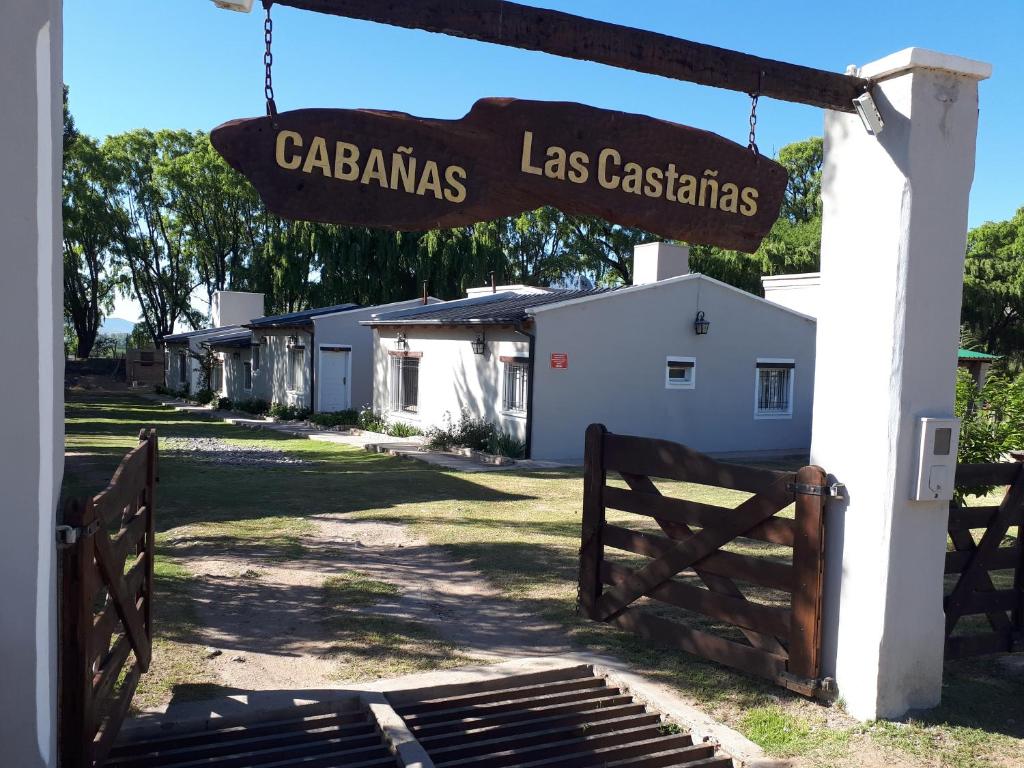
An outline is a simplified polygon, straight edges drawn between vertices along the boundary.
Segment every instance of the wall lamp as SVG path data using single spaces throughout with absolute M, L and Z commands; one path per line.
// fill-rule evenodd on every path
M 707 335 L 709 328 L 711 322 L 705 319 L 705 313 L 702 311 L 698 311 L 694 323 L 694 327 L 696 335 Z
M 399 332 L 397 336 L 395 341 L 395 345 L 396 349 L 401 350 L 408 350 L 408 344 L 406 336 L 404 332 Z
M 486 347 L 484 335 L 483 333 L 478 333 L 475 339 L 471 343 L 474 354 L 479 355 L 484 355 Z

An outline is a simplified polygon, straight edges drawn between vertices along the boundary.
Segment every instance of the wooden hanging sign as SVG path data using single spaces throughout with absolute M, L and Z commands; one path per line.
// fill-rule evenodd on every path
M 465 118 L 455 121 L 419 118 L 403 113 L 366 110 L 308 109 L 279 113 L 275 129 L 268 117 L 234 120 L 213 130 L 210 140 L 226 161 L 252 182 L 271 212 L 284 218 L 409 231 L 463 226 L 550 205 L 570 214 L 593 215 L 619 225 L 638 227 L 665 237 L 747 251 L 756 249 L 777 218 L 788 179 L 783 166 L 717 134 L 648 117 L 571 103 L 489 98 L 478 101 Z

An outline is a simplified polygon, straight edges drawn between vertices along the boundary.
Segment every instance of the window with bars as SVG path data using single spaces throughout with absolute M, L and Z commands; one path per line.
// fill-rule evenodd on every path
M 787 418 L 792 416 L 792 401 L 795 364 L 792 360 L 759 359 L 756 365 L 755 418 Z
M 259 344 L 254 344 L 251 348 L 251 371 L 257 371 L 260 369 L 261 355 L 261 348 Z
M 527 410 L 528 378 L 528 364 L 513 362 L 505 362 L 504 367 L 503 410 L 513 413 L 525 414 Z
M 213 364 L 211 374 L 211 389 L 215 392 L 221 392 L 223 388 L 224 377 L 223 372 L 223 362 L 217 362 Z
M 408 357 L 392 357 L 390 363 L 390 410 L 395 412 L 418 413 L 418 393 L 419 359 Z
M 667 389 L 693 389 L 695 385 L 695 358 L 689 357 L 668 356 L 666 361 L 665 385 Z
M 185 384 L 187 379 L 187 360 L 185 352 L 178 353 L 178 375 L 180 384 Z
M 253 367 L 251 362 L 243 362 L 243 388 L 246 390 L 252 390 L 252 377 Z
M 288 378 L 287 383 L 289 391 L 296 392 L 303 390 L 304 374 L 304 348 L 300 347 L 293 347 L 288 349 Z

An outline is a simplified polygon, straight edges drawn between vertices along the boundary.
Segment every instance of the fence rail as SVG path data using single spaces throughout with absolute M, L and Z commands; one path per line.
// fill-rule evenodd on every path
M 1024 462 L 1009 463 L 958 465 L 956 483 L 960 491 L 982 487 L 1007 487 L 1000 504 L 968 507 L 955 501 L 950 504 L 948 531 L 951 547 L 945 556 L 946 594 L 944 600 L 946 623 L 945 657 L 949 659 L 1020 650 L 1024 649 L 1024 547 L 1020 530 L 1024 523 Z M 973 616 L 984 616 L 984 621 L 965 628 L 960 620 Z M 1009 528 L 1018 526 L 1017 537 L 1009 537 Z M 981 529 L 981 536 L 977 540 L 973 531 Z
M 810 466 L 795 472 L 779 472 L 718 462 L 674 442 L 611 434 L 601 425 L 590 425 L 586 435 L 584 490 L 579 595 L 581 609 L 592 619 L 614 623 L 644 637 L 769 679 L 810 696 L 820 687 L 821 608 L 824 559 L 824 514 L 826 476 L 822 468 Z M 652 477 L 738 490 L 754 494 L 733 509 L 661 494 Z M 747 643 L 686 625 L 631 605 L 642 598 L 689 611 L 737 628 Z M 738 538 L 793 549 L 790 562 L 722 549 Z M 638 530 L 607 522 L 607 509 L 630 513 L 655 522 L 659 530 Z M 607 559 L 608 549 L 651 558 L 637 568 Z M 749 595 L 758 588 L 789 594 L 785 605 L 760 602 Z M 626 483 L 626 489 L 608 484 L 608 472 L 617 473 Z M 795 516 L 791 519 L 777 514 L 795 502 Z M 746 582 L 746 594 L 736 582 Z
M 89 499 L 69 501 L 64 514 L 65 545 L 61 552 L 60 663 L 60 743 L 62 768 L 90 768 L 102 764 L 127 713 L 141 675 L 148 669 L 151 659 L 155 492 L 157 478 L 158 444 L 155 430 L 141 431 L 138 445 L 122 459 L 107 489 Z

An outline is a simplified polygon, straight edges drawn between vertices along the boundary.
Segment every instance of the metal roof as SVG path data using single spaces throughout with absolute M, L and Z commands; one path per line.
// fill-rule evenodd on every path
M 346 303 L 326 307 L 314 308 L 301 311 L 273 316 L 260 317 L 253 320 L 246 326 L 252 328 L 260 328 L 280 326 L 292 326 L 308 324 L 312 319 L 321 315 L 347 311 L 360 308 L 360 304 Z
M 252 332 L 247 328 L 240 328 L 231 334 L 219 335 L 201 341 L 201 343 L 214 347 L 225 348 L 223 347 L 239 348 L 250 347 L 252 340 Z
M 601 288 L 586 290 L 570 290 L 554 289 L 539 293 L 504 292 L 451 301 L 378 315 L 363 324 L 372 325 L 465 324 L 513 324 L 527 319 L 527 310 L 540 306 L 609 292 L 614 289 Z
M 958 359 L 963 360 L 972 360 L 993 361 L 999 359 L 999 356 L 968 349 L 960 348 L 958 352 Z
M 224 326 L 220 327 L 204 329 L 165 336 L 161 339 L 166 343 L 184 342 L 192 340 L 208 343 L 215 340 L 228 337 L 234 334 L 238 334 L 243 332 L 248 335 L 249 331 L 242 326 Z

